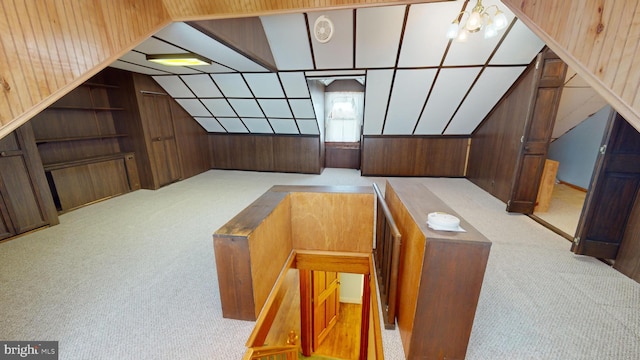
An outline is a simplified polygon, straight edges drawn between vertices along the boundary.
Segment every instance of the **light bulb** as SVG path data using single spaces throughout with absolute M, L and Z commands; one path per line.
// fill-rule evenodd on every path
M 456 39 L 457 42 L 466 42 L 468 38 L 469 34 L 469 33 L 466 29 L 462 29 L 459 33 Z
M 495 25 L 496 31 L 502 30 L 503 29 L 507 27 L 508 23 L 507 19 L 504 13 L 499 10 L 498 9 L 493 19 L 493 21 Z
M 484 34 L 484 38 L 486 39 L 491 38 L 497 35 L 497 31 L 496 27 L 494 23 L 490 21 L 485 28 Z
M 446 37 L 450 39 L 455 39 L 458 35 L 459 29 L 459 25 L 458 21 L 455 21 L 450 24 L 450 25 L 447 32 L 446 33 Z
M 482 17 L 480 13 L 478 12 L 473 12 L 469 18 L 466 23 L 466 29 L 470 32 L 475 32 L 479 31 L 482 25 Z

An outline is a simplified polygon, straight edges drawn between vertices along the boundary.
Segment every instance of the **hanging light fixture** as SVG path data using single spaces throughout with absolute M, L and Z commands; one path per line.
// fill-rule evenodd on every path
M 490 38 L 496 36 L 499 31 L 507 27 L 508 23 L 507 19 L 504 13 L 499 9 L 497 5 L 492 5 L 485 9 L 481 0 L 477 0 L 476 4 L 470 12 L 464 11 L 460 12 L 452 22 L 445 36 L 450 39 L 456 39 L 459 41 L 466 41 L 470 33 L 474 33 L 484 29 L 484 38 Z M 495 7 L 493 15 L 488 11 Z M 467 14 L 466 23 L 461 21 Z

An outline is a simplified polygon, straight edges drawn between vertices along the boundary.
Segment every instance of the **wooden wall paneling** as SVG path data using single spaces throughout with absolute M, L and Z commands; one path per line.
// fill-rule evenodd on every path
M 171 103 L 171 110 L 174 121 L 177 148 L 182 168 L 182 175 L 185 179 L 196 175 L 206 171 L 211 168 L 209 156 L 208 133 L 178 104 L 174 100 Z
M 253 282 L 251 276 L 251 265 L 248 247 L 248 238 L 241 236 L 235 236 L 223 237 L 214 235 L 213 239 L 219 290 L 223 317 L 241 320 L 248 320 L 255 321 L 256 317 L 253 293 Z
M 325 144 L 325 155 L 324 166 L 328 168 L 341 168 L 360 169 L 361 154 L 360 151 L 360 143 L 348 143 L 330 142 Z
M 88 203 L 93 202 L 96 198 L 93 189 L 91 176 L 88 170 L 88 165 L 69 167 L 50 171 L 60 204 L 60 210 L 67 211 Z
M 117 160 L 112 160 L 88 164 L 88 171 L 90 175 L 94 194 L 97 200 L 127 193 L 130 189 L 124 159 L 115 159 Z
M 294 249 L 358 252 L 371 253 L 373 240 L 374 196 L 371 188 L 360 189 L 366 193 L 335 193 L 295 192 L 291 193 L 291 228 L 293 239 L 293 245 Z
M 282 172 L 289 172 L 304 173 L 319 174 L 321 167 L 320 163 L 319 136 L 278 136 L 273 138 L 274 170 Z
M 640 191 L 636 195 L 632 210 L 627 221 L 627 224 L 615 262 L 613 266 L 615 269 L 638 282 L 640 282 Z

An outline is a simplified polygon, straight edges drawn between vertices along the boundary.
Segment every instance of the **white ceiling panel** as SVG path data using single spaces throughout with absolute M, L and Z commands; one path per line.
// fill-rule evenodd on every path
M 432 84 L 437 70 L 435 69 L 422 69 L 420 70 L 398 70 L 396 73 L 383 132 L 386 135 L 411 135 L 418 120 L 427 95 Z
M 287 97 L 293 98 L 300 97 L 308 98 L 310 96 L 306 79 L 303 72 L 280 72 L 279 75 Z
M 207 117 L 196 117 L 194 118 L 207 132 L 225 133 L 226 131 L 219 123 L 215 118 Z
M 182 22 L 175 22 L 159 31 L 155 36 L 164 40 L 170 43 L 178 44 L 182 47 L 190 51 L 208 58 L 218 63 L 238 71 L 254 72 L 267 71 L 268 70 L 228 47 L 195 29 L 187 24 Z
M 552 136 L 552 138 L 557 138 L 573 128 L 592 115 L 600 110 L 608 104 L 592 87 L 566 87 L 563 88 Z
M 195 96 L 192 92 L 184 83 L 179 76 L 153 76 L 153 79 L 170 95 L 175 98 L 194 98 Z
M 196 117 L 198 116 L 207 117 L 211 116 L 210 112 L 207 109 L 198 99 L 175 99 L 191 116 Z
M 215 82 L 219 88 L 226 97 L 249 98 L 254 98 L 249 88 L 246 84 L 241 74 L 234 73 L 232 74 L 213 74 L 212 76 Z
M 190 89 L 194 92 L 197 97 L 222 97 L 221 93 L 208 74 L 201 74 L 197 75 L 185 75 L 181 76 L 182 79 Z
M 270 98 L 284 98 L 285 96 L 277 74 L 273 73 L 254 73 L 252 74 L 245 74 L 244 77 L 255 97 Z
M 463 2 L 439 2 L 441 3 L 411 4 L 398 64 L 399 67 L 439 66 L 449 41 L 444 35 L 452 21 L 459 13 L 462 7 Z
M 238 116 L 245 117 L 263 117 L 265 116 L 259 106 L 255 99 L 228 99 L 231 105 L 235 110 Z
M 274 130 L 278 134 L 298 134 L 300 133 L 297 127 L 295 120 L 291 119 L 279 119 L 269 118 L 269 121 Z
M 180 53 L 185 51 L 180 48 L 155 37 L 150 37 L 140 44 L 133 49 L 134 50 L 147 54 L 161 54 Z
M 432 92 L 415 131 L 415 134 L 424 135 L 440 135 L 464 96 L 467 92 L 480 71 L 482 67 L 468 68 L 442 69 L 438 75 Z
M 247 129 L 243 123 L 239 118 L 217 118 L 220 123 L 228 132 L 233 133 L 248 133 Z
M 365 94 L 364 127 L 363 131 L 365 135 L 381 135 L 385 116 L 394 70 L 369 70 L 367 76 Z
M 309 28 L 313 32 L 315 22 L 320 16 L 324 16 L 330 20 L 334 26 L 334 35 L 328 42 L 322 43 L 316 40 L 314 36 L 311 36 L 313 49 L 313 54 L 315 58 L 316 69 L 341 69 L 353 67 L 353 10 L 340 10 L 320 12 L 308 13 Z M 340 53 L 340 57 L 335 55 Z
M 470 34 L 468 40 L 464 42 L 454 41 L 453 40 L 445 59 L 444 65 L 448 66 L 465 65 L 481 65 L 485 64 L 487 60 L 500 40 L 504 35 L 505 30 L 501 30 L 496 37 L 485 39 L 482 30 L 476 33 Z M 486 10 L 490 5 L 497 5 L 502 10 L 510 23 L 515 17 L 512 12 L 498 0 L 486 0 L 482 3 Z M 446 27 L 442 31 L 442 37 L 446 32 Z M 473 6 L 470 2 L 468 8 Z M 493 9 L 489 12 L 493 14 Z
M 529 64 L 543 48 L 545 44 L 530 30 L 520 21 L 516 21 L 513 27 L 492 58 L 489 64 Z
M 112 63 L 108 66 L 115 68 L 128 71 L 150 75 L 158 75 L 167 74 L 167 72 L 153 69 L 135 64 L 130 63 L 117 60 Z
M 206 106 L 213 116 L 233 117 L 237 116 L 233 109 L 229 104 L 226 99 L 201 99 L 202 103 Z
M 264 16 L 260 17 L 267 38 L 278 70 L 298 70 L 313 69 L 313 63 L 305 20 L 303 14 L 284 14 L 278 15 Z
M 318 135 L 319 133 L 319 129 L 316 121 L 314 120 L 310 120 L 298 119 L 297 121 L 299 129 L 301 134 L 312 135 Z
M 395 66 L 406 6 L 402 5 L 398 6 L 362 8 L 357 9 L 356 32 L 356 67 L 361 68 L 368 68 L 391 67 Z
M 286 99 L 257 99 L 265 115 L 270 118 L 292 118 L 293 116 Z
M 149 67 L 158 70 L 166 72 L 168 70 L 174 74 L 198 74 L 202 72 L 190 68 L 184 67 L 174 66 L 169 69 L 164 65 L 154 63 L 146 60 L 146 55 L 135 51 L 131 51 L 121 57 L 120 60 L 137 64 L 145 67 Z
M 484 118 L 519 76 L 526 67 L 494 67 L 485 69 L 460 108 L 443 134 L 451 135 L 462 134 L 470 134 Z
M 295 118 L 306 118 L 313 119 L 315 118 L 315 114 L 311 100 L 312 99 L 290 99 L 289 102 Z
M 265 134 L 270 133 L 274 133 L 269 123 L 266 118 L 242 118 L 243 121 L 251 133 L 263 133 Z

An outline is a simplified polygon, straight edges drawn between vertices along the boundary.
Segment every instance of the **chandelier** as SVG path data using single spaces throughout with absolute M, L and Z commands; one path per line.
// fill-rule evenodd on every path
M 446 34 L 447 38 L 459 41 L 466 41 L 470 33 L 476 33 L 484 28 L 484 39 L 496 36 L 499 31 L 507 27 L 508 23 L 507 19 L 504 13 L 499 9 L 497 5 L 492 5 L 485 9 L 481 0 L 477 0 L 476 4 L 470 12 L 464 11 L 460 12 L 452 22 Z M 488 11 L 495 7 L 493 15 Z M 467 14 L 466 23 L 461 21 Z

